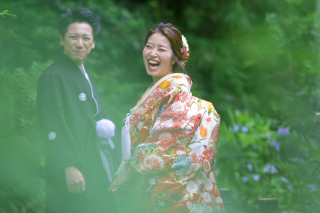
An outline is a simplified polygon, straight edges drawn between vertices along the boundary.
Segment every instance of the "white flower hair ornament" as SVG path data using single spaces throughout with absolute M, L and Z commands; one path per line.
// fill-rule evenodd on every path
M 183 62 L 186 63 L 190 55 L 189 53 L 191 52 L 189 49 L 189 47 L 186 39 L 185 36 L 182 35 L 182 39 L 183 47 L 181 49 L 181 53 L 185 54 L 184 55 L 183 58 Z

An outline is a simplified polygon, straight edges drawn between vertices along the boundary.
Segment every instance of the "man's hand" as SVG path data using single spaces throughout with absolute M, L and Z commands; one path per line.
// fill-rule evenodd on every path
M 82 174 L 76 167 L 72 166 L 68 167 L 66 167 L 65 170 L 66 180 L 69 192 L 74 193 L 81 193 L 85 191 L 85 183 L 84 178 Z

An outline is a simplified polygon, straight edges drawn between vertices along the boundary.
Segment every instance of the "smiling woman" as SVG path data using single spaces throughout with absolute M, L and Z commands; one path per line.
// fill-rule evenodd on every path
M 143 50 L 143 58 L 147 74 L 153 77 L 154 82 L 158 80 L 162 77 L 168 74 L 172 73 L 172 69 L 175 62 L 174 58 L 172 57 L 173 53 L 172 49 L 171 48 L 170 42 L 163 34 L 159 33 L 155 33 L 149 37 L 148 41 Z
M 184 38 L 179 30 L 169 23 L 165 24 L 161 23 L 154 28 L 150 29 L 146 36 L 145 43 L 145 47 L 143 51 L 143 56 L 144 62 L 148 75 L 155 77 L 157 77 L 153 80 L 158 80 L 166 74 L 172 73 L 172 71 L 176 71 L 179 67 L 185 72 L 184 65 L 184 53 L 182 50 L 183 46 L 183 42 L 182 38 Z M 163 59 L 165 66 L 160 67 L 160 60 Z M 186 51 L 189 51 L 188 46 Z M 156 72 L 150 72 L 154 70 Z
M 190 91 L 192 82 L 189 76 L 179 73 L 172 73 L 179 67 L 184 70 L 183 66 L 189 56 L 189 49 L 185 38 L 181 35 L 180 31 L 171 24 L 160 24 L 151 30 L 147 34 L 143 51 L 143 59 L 147 74 L 153 77 L 153 82 L 135 106 L 127 116 L 123 134 L 129 136 L 123 138 L 123 149 L 125 154 L 131 151 L 131 155 L 124 155 L 123 160 L 110 188 L 116 195 L 131 194 L 132 206 L 132 212 L 193 212 L 197 211 L 208 212 L 225 212 L 224 208 L 215 179 L 214 171 L 216 150 L 217 146 L 220 120 L 219 116 L 211 103 L 192 96 Z

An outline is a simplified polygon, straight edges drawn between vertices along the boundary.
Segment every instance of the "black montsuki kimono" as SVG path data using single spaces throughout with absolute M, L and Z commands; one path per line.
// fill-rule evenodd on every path
M 39 79 L 38 86 L 38 95 L 37 99 L 39 120 L 43 138 L 45 138 L 46 150 L 46 206 L 47 212 L 59 213 L 86 212 L 90 213 L 101 212 L 118 212 L 118 203 L 113 195 L 107 192 L 110 183 L 106 172 L 103 166 L 99 150 L 98 139 L 95 128 L 96 122 L 101 119 L 109 117 L 95 86 L 89 75 L 91 86 L 85 76 L 77 65 L 66 55 L 62 54 L 58 60 L 45 70 Z M 70 166 L 74 166 L 78 168 L 84 176 L 86 189 L 85 193 L 79 194 L 75 194 L 69 193 L 66 183 L 64 168 Z

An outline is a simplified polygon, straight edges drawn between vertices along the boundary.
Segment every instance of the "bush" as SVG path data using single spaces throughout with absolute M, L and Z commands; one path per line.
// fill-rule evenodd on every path
M 296 132 L 283 127 L 279 128 L 277 131 L 272 128 L 272 121 L 257 115 L 251 115 L 247 112 L 236 111 L 233 113 L 229 111 L 231 125 L 222 124 L 221 126 L 217 157 L 218 178 L 217 183 L 220 188 L 230 188 L 233 194 L 233 198 L 236 204 L 236 208 L 249 212 L 258 212 L 258 199 L 263 198 L 278 198 L 279 202 L 279 209 L 284 212 L 290 210 L 296 212 L 317 212 L 320 208 L 319 202 L 320 164 L 319 154 L 320 146 L 317 140 L 311 137 L 304 137 Z
M 0 212 L 43 212 L 44 208 L 44 174 L 45 158 L 43 150 L 43 145 L 41 141 L 36 113 L 36 100 L 37 80 L 42 72 L 53 62 L 49 61 L 45 63 L 39 63 L 33 62 L 30 68 L 26 70 L 22 68 L 10 69 L 9 67 L 0 69 L 0 85 L 2 105 L 1 103 L 0 126 L 1 131 L 0 135 L 1 139 L 0 159 L 1 165 L 0 190 Z

